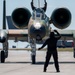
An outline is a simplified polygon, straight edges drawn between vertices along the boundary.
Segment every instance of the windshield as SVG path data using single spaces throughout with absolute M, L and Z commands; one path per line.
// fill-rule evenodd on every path
M 42 9 L 38 8 L 34 10 L 33 13 L 33 18 L 36 19 L 43 19 L 45 14 L 44 15 L 44 11 Z

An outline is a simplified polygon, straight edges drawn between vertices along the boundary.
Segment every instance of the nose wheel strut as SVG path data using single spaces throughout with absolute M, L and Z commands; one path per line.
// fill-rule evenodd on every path
M 36 40 L 35 39 L 31 39 L 31 43 L 30 44 L 32 49 L 31 52 L 31 56 L 32 64 L 35 64 L 36 62 Z

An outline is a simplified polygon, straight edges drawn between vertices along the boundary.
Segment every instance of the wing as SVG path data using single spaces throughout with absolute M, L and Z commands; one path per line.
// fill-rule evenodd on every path
M 15 40 L 15 42 L 18 41 L 28 41 L 28 29 L 24 30 L 18 30 L 14 29 L 10 29 L 8 30 L 0 30 L 0 42 L 4 43 L 6 40 Z
M 58 31 L 61 35 L 61 39 L 64 40 L 73 40 L 73 39 L 75 35 L 75 30 L 58 30 Z
M 22 30 L 18 30 L 14 29 L 16 30 L 12 29 L 14 30 L 8 30 L 8 38 L 9 40 L 22 41 L 28 41 L 28 29 Z

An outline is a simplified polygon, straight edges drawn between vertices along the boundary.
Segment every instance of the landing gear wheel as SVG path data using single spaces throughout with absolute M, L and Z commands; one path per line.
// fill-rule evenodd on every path
M 32 64 L 35 64 L 35 55 L 32 55 Z
M 5 61 L 5 52 L 3 51 L 1 51 L 1 63 L 4 63 Z
M 75 57 L 75 47 L 74 49 L 74 59 Z

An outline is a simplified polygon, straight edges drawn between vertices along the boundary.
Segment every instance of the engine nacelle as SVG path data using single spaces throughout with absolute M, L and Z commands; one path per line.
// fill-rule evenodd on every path
M 12 21 L 14 26 L 18 28 L 22 28 L 20 29 L 27 27 L 28 25 L 29 20 L 31 16 L 31 15 L 30 11 L 26 8 L 18 8 L 14 10 L 11 17 L 12 17 Z
M 70 25 L 71 21 L 71 15 L 70 11 L 66 8 L 59 8 L 55 10 L 54 10 L 51 16 L 52 24 L 53 22 L 54 26 L 60 29 L 62 29 L 66 28 Z

